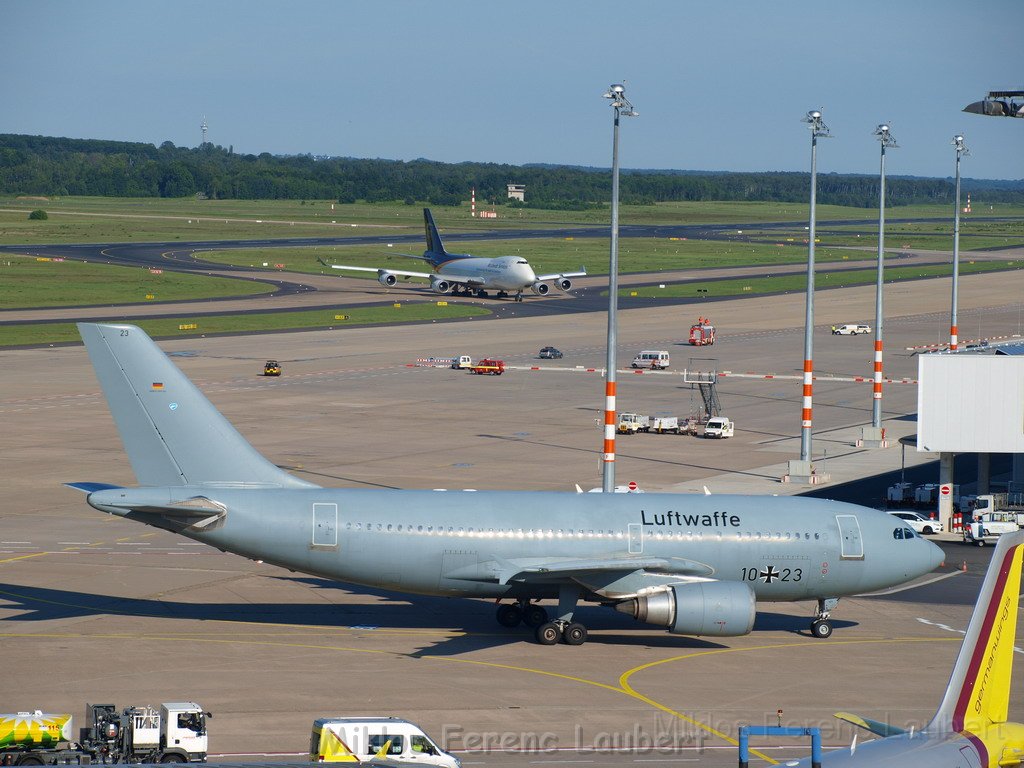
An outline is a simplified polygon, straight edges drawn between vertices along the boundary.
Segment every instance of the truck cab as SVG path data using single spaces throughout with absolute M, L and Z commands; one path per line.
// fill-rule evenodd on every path
M 161 747 L 165 754 L 177 751 L 187 756 L 189 762 L 205 761 L 208 749 L 208 740 L 206 724 L 207 713 L 195 702 L 163 703 L 160 708 L 163 730 Z
M 321 718 L 314 721 L 310 743 L 310 762 L 380 762 L 450 768 L 462 768 L 459 759 L 443 750 L 415 724 L 399 718 L 381 717 L 352 717 L 348 718 Z

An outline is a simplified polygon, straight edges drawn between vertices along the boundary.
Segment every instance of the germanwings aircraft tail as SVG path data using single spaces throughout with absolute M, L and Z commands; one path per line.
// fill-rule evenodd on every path
M 129 325 L 102 325 L 82 323 L 78 326 L 139 485 L 149 486 L 178 486 L 228 482 L 266 487 L 301 488 L 317 487 L 291 475 L 262 457 L 152 341 L 137 327 Z
M 927 730 L 961 732 L 969 738 L 982 736 L 995 725 L 1007 723 L 1012 668 L 1024 552 L 1024 531 L 1000 536 L 962 646 L 942 702 Z
M 884 738 L 826 754 L 821 764 L 838 768 L 986 768 L 990 766 L 1021 766 L 1024 759 L 1024 724 L 1009 722 L 1009 700 L 1024 555 L 1024 531 L 1019 531 L 999 538 L 942 702 L 928 726 L 918 732 L 845 713 L 835 715 Z M 795 765 L 806 766 L 813 763 L 806 758 Z

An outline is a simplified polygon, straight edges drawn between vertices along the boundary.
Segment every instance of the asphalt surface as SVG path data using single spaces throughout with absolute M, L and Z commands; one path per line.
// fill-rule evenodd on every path
M 808 636 L 809 603 L 761 605 L 754 634 L 718 641 L 673 636 L 602 608 L 582 608 L 592 639 L 581 648 L 537 646 L 524 631 L 500 630 L 488 602 L 411 596 L 338 584 L 254 562 L 97 512 L 62 482 L 88 480 L 133 484 L 133 477 L 82 347 L 3 351 L 4 386 L 0 396 L 5 503 L 0 512 L 0 629 L 7 671 L 0 709 L 70 712 L 80 719 L 86 702 L 111 701 L 121 706 L 193 699 L 215 714 L 209 732 L 215 761 L 301 762 L 314 717 L 382 713 L 411 718 L 470 765 L 493 767 L 575 763 L 598 766 L 658 762 L 717 767 L 735 765 L 738 723 L 776 723 L 822 726 L 828 745 L 848 745 L 853 730 L 830 716 L 841 709 L 901 725 L 925 723 L 941 698 L 991 550 L 944 541 L 948 561 L 931 583 L 889 595 L 843 599 L 829 641 Z M 604 317 L 596 312 L 564 316 L 574 296 L 541 301 L 548 313 L 459 323 L 168 341 L 161 346 L 255 446 L 273 461 L 318 484 L 351 487 L 562 489 L 599 486 L 601 379 L 585 370 L 603 364 Z M 619 438 L 617 477 L 645 488 L 786 493 L 810 490 L 780 485 L 776 468 L 799 444 L 800 382 L 734 378 L 719 383 L 722 405 L 738 427 L 736 438 L 713 442 L 689 436 L 641 435 Z M 625 308 L 620 313 L 620 360 L 646 348 L 671 350 L 674 371 L 710 357 L 719 370 L 798 374 L 801 368 L 803 296 L 774 296 L 719 302 L 710 313 L 720 332 L 716 346 L 696 351 L 682 342 L 697 310 L 668 306 Z M 850 490 L 845 479 L 900 470 L 900 447 L 871 452 L 854 450 L 849 436 L 871 419 L 868 385 L 821 381 L 815 386 L 815 457 L 826 453 L 840 493 L 868 503 L 879 497 L 879 482 Z M 905 348 L 941 339 L 948 330 L 948 291 L 927 280 L 890 286 L 887 303 L 887 374 L 916 378 L 916 357 Z M 872 319 L 873 286 L 834 290 L 818 306 L 815 367 L 820 376 L 865 374 L 870 370 L 871 338 L 830 336 L 828 325 Z M 964 336 L 1020 333 L 1020 287 L 991 274 L 961 276 L 960 325 Z M 621 376 L 620 409 L 686 415 L 697 397 L 677 376 Z M 566 352 L 557 365 L 579 371 L 513 371 L 496 378 L 414 366 L 416 358 L 451 354 L 496 355 L 517 366 L 545 366 L 535 352 L 550 343 Z M 913 432 L 916 388 L 886 387 L 885 424 L 893 436 Z M 770 745 L 762 753 L 774 759 L 809 753 L 808 744 Z M 280 380 L 257 375 L 269 357 L 283 362 Z M 1012 700 L 1010 719 L 1024 722 L 1024 700 Z M 911 469 L 933 458 L 906 451 Z M 1020 692 L 1024 672 L 1018 663 L 1012 689 Z M 969 483 L 969 463 L 956 482 Z

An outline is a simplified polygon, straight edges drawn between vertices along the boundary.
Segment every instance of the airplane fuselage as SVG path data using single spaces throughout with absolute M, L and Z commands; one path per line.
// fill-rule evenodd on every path
M 473 278 L 480 280 L 479 287 L 488 290 L 514 291 L 518 292 L 529 288 L 537 282 L 537 277 L 533 269 L 525 259 L 515 256 L 506 256 L 487 258 L 456 254 L 445 254 L 445 260 L 436 264 L 434 268 L 437 275 L 443 278 L 455 278 L 463 280 Z
M 991 724 L 979 734 L 948 732 L 944 733 L 914 732 L 863 743 L 852 750 L 846 749 L 825 753 L 821 765 L 835 768 L 986 768 L 1014 764 L 1000 761 L 1006 749 L 1011 749 L 1015 755 L 1024 743 L 1024 725 L 1009 722 Z M 808 758 L 798 762 L 799 766 L 810 766 L 812 761 Z
M 553 563 L 599 558 L 664 558 L 668 564 L 654 572 L 623 573 L 617 578 L 580 579 L 593 599 L 615 600 L 673 582 L 709 580 L 744 581 L 761 601 L 786 601 L 850 595 L 888 586 L 927 572 L 941 560 L 941 550 L 921 538 L 893 538 L 903 524 L 884 513 L 849 504 L 796 498 L 651 494 L 603 495 L 513 491 L 461 492 L 314 489 L 302 490 L 245 490 L 186 486 L 156 489 L 143 488 L 93 493 L 88 502 L 100 509 L 171 530 L 243 556 L 340 581 L 424 594 L 486 598 L 558 596 L 558 584 L 504 578 L 517 572 L 504 564 L 514 560 L 519 569 L 533 561 L 551 568 Z M 138 510 L 139 499 L 156 497 L 162 505 L 199 496 L 214 500 L 227 510 L 221 519 L 206 529 L 187 527 L 162 516 L 115 507 L 110 501 L 124 493 Z

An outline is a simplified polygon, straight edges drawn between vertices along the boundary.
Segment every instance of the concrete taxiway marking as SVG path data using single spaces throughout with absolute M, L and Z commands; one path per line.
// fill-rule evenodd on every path
M 619 677 L 617 685 L 547 670 L 483 661 L 450 657 L 424 656 L 416 653 L 325 644 L 274 640 L 258 640 L 247 637 L 198 637 L 193 633 L 184 632 L 178 635 L 134 633 L 87 634 L 81 633 L 0 633 L 3 638 L 33 638 L 135 640 L 163 641 L 179 643 L 184 639 L 200 643 L 236 645 L 241 644 L 267 647 L 298 648 L 336 652 L 364 653 L 470 665 L 488 668 L 529 673 L 599 688 L 630 697 L 691 725 L 699 730 L 732 746 L 738 746 L 737 740 L 639 692 L 630 683 L 630 678 L 639 673 L 661 665 L 690 660 L 706 656 L 794 648 L 828 648 L 838 645 L 849 645 L 933 642 L 949 642 L 956 638 L 878 638 L 831 642 L 825 645 L 816 640 L 741 648 L 728 648 L 694 652 L 652 662 L 628 670 Z M 257 622 L 237 622 L 212 618 L 211 622 L 260 626 L 301 628 L 297 626 Z M 751 750 L 754 755 L 770 764 L 778 764 L 778 761 L 759 751 Z M 402 632 L 408 634 L 433 634 L 416 630 Z M 303 628 L 324 631 L 323 627 L 306 626 Z M 466 636 L 471 633 L 446 633 L 450 635 Z M 52 602 L 34 599 L 35 602 Z
M 48 555 L 59 554 L 76 554 L 80 553 L 83 546 L 86 548 L 105 548 L 106 542 L 96 542 L 92 543 L 85 543 L 65 547 L 61 550 L 49 551 L 41 551 L 9 558 L 0 559 L 0 564 L 5 563 Z M 149 542 L 131 542 L 130 539 L 135 538 L 145 538 L 157 535 L 158 532 L 151 533 L 116 539 L 114 543 L 120 545 L 142 545 L 149 546 Z M 32 542 L 23 542 L 29 544 Z

